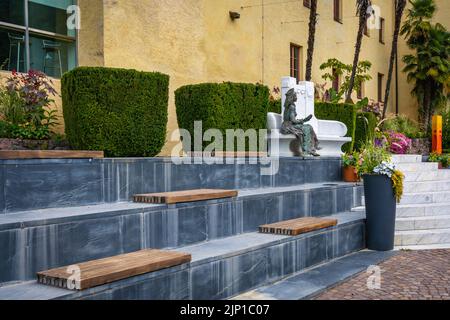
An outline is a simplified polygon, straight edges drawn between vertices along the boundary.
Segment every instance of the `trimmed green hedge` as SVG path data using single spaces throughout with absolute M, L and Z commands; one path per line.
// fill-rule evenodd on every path
M 265 129 L 268 110 L 269 92 L 269 88 L 265 86 L 257 84 L 233 83 L 228 82 L 219 84 L 213 83 L 208 83 L 184 86 L 176 90 L 175 94 L 176 108 L 179 127 L 188 130 L 193 138 L 194 136 L 194 121 L 202 121 L 202 127 L 203 133 L 209 129 L 218 129 L 224 134 L 226 129 L 242 129 L 245 131 L 249 129 Z M 191 148 L 192 152 L 194 149 L 194 143 L 192 139 Z M 204 147 L 212 142 L 204 142 Z M 224 148 L 226 138 L 224 136 Z
M 348 131 L 347 136 L 353 138 L 354 148 L 355 150 L 359 150 L 361 146 L 367 139 L 368 129 L 373 131 L 376 125 L 376 116 L 372 113 L 364 113 L 358 112 L 356 105 L 339 103 L 335 104 L 326 102 L 315 102 L 315 114 L 318 119 L 325 120 L 333 120 L 342 122 L 347 125 Z M 281 100 L 269 101 L 269 112 L 273 112 L 281 114 Z M 351 142 L 343 146 L 343 151 L 349 151 L 352 146 Z M 369 129 L 368 128 L 363 116 L 365 116 L 369 123 Z
M 140 72 L 135 70 L 95 67 L 79 67 L 65 74 L 62 79 L 62 94 L 65 131 L 68 140 L 73 148 L 87 150 L 103 150 L 108 157 L 152 157 L 159 153 L 165 142 L 167 119 L 169 76 L 159 73 Z

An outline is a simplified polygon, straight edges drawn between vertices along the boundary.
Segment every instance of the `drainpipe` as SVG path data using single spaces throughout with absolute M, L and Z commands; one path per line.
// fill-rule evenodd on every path
M 395 59 L 395 80 L 396 104 L 396 115 L 399 115 L 399 84 L 398 77 L 399 73 L 398 66 L 398 48 L 397 51 Z
M 24 71 L 28 72 L 30 69 L 30 46 L 29 39 L 30 41 L 29 32 L 29 17 L 28 4 L 28 0 L 24 0 L 25 29 L 25 60 L 26 70 Z

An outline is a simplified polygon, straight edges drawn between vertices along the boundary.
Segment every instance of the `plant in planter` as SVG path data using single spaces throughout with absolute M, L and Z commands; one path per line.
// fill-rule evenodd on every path
M 50 128 L 56 124 L 56 110 L 49 110 L 50 105 L 55 101 L 50 97 L 57 95 L 52 82 L 44 73 L 37 71 L 31 70 L 27 73 L 23 74 L 13 71 L 12 76 L 8 78 L 4 87 L 0 88 L 0 116 L 10 127 L 10 134 L 9 138 L 36 139 L 49 139 L 52 132 Z
M 372 142 L 366 143 L 361 153 L 361 161 L 357 168 L 358 172 L 364 181 L 365 198 L 367 221 L 366 223 L 367 245 L 370 250 L 387 251 L 394 249 L 394 240 L 396 213 L 396 202 L 400 202 L 403 192 L 403 184 L 404 176 L 391 162 L 391 156 L 385 147 L 378 147 Z
M 345 182 L 358 182 L 360 181 L 360 177 L 358 176 L 357 169 L 358 162 L 360 161 L 360 155 L 357 151 L 350 153 L 346 153 L 342 156 L 343 166 L 343 178 Z
M 446 154 L 442 154 L 432 153 L 429 158 L 428 161 L 431 162 L 438 162 L 439 164 L 439 169 L 441 169 L 448 168 L 449 166 L 450 159 L 450 155 Z

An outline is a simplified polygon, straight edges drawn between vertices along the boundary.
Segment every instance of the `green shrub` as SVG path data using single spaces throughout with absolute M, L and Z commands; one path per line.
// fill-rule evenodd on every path
M 358 112 L 356 121 L 355 140 L 355 144 L 354 146 L 355 150 L 361 150 L 369 137 L 374 131 L 377 125 L 378 120 L 375 114 L 371 112 Z
M 184 86 L 176 90 L 175 94 L 176 106 L 179 127 L 189 131 L 192 137 L 194 137 L 194 121 L 202 121 L 202 128 L 203 132 L 209 129 L 218 129 L 224 134 L 227 129 L 241 129 L 245 131 L 249 129 L 265 129 L 268 110 L 269 93 L 269 89 L 265 86 L 257 84 L 229 83 L 218 84 L 214 83 L 208 83 Z M 195 150 L 193 140 L 191 146 L 191 151 Z M 208 145 L 212 142 L 204 142 L 203 147 Z M 224 140 L 224 151 L 225 149 L 225 139 Z
M 343 146 L 343 152 L 349 152 L 353 150 L 357 116 L 356 117 L 357 108 L 355 105 L 351 104 L 331 103 L 325 102 L 315 102 L 315 114 L 318 119 L 325 120 L 332 120 L 341 122 L 345 124 L 348 128 L 347 137 L 352 137 L 352 142 L 348 143 Z
M 407 137 L 413 139 L 418 138 L 422 138 L 427 135 L 421 131 L 419 124 L 413 121 L 404 115 L 399 115 L 391 119 L 386 120 L 383 124 L 383 130 L 386 131 L 390 130 L 395 132 L 404 134 Z
M 277 113 L 277 114 L 281 114 L 282 110 L 282 100 L 280 99 L 269 99 L 269 105 L 268 112 Z
M 443 121 L 443 149 L 445 149 L 448 151 L 450 148 L 450 109 L 442 113 Z
M 167 119 L 169 77 L 163 74 L 111 68 L 89 67 L 80 67 L 65 74 L 62 79 L 62 93 L 63 107 L 66 135 L 68 140 L 73 148 L 88 150 L 103 150 L 107 156 L 116 157 L 127 157 L 154 156 L 159 153 L 165 142 Z
M 5 121 L 1 121 L 0 119 L 0 138 L 11 138 L 11 132 L 12 128 L 10 127 L 13 126 L 9 123 Z

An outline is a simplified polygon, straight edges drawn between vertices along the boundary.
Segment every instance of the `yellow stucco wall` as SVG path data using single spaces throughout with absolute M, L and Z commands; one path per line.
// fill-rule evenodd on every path
M 104 66 L 131 68 L 150 71 L 155 70 L 169 74 L 171 78 L 170 87 L 168 138 L 177 125 L 173 91 L 182 85 L 210 81 L 262 82 L 270 87 L 279 86 L 281 77 L 289 75 L 290 43 L 294 43 L 303 47 L 303 63 L 306 58 L 309 10 L 303 6 L 302 1 L 294 2 L 247 0 L 240 1 L 234 0 L 213 1 L 209 0 L 142 0 L 136 1 L 118 0 L 104 2 Z M 349 1 L 344 1 L 343 15 L 345 20 L 342 24 L 334 21 L 332 1 L 319 1 L 319 21 L 317 32 L 313 78 L 314 82 L 323 82 L 321 78 L 322 73 L 318 66 L 329 58 L 335 57 L 347 63 L 351 63 L 353 59 L 353 47 L 356 39 L 357 23 L 354 5 Z M 369 59 L 373 63 L 372 74 L 375 79 L 365 85 L 365 92 L 369 97 L 376 98 L 377 92 L 376 76 L 378 72 L 386 74 L 388 66 L 386 62 L 390 52 L 389 38 L 393 13 L 391 0 L 379 0 L 373 2 L 381 7 L 386 19 L 386 45 L 379 44 L 377 32 L 370 37 L 365 37 L 361 59 Z M 229 10 L 241 12 L 241 18 L 233 22 L 228 15 Z M 173 144 L 167 143 L 162 153 L 167 154 Z

